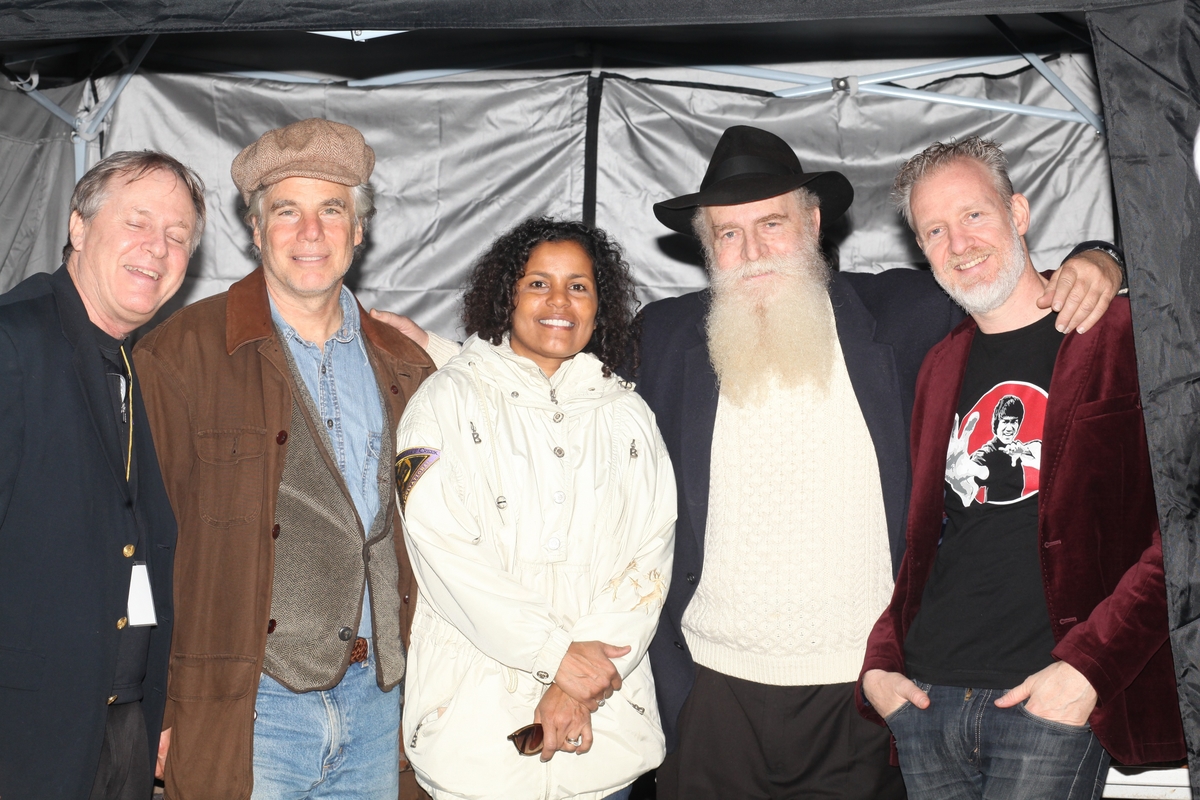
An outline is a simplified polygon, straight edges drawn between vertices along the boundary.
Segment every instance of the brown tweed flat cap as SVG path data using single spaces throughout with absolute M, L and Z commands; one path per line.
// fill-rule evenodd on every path
M 369 181 L 375 162 L 374 152 L 357 129 L 348 125 L 319 118 L 309 118 L 265 133 L 255 142 L 243 149 L 234 159 L 231 170 L 233 180 L 246 203 L 254 191 L 289 177 L 305 177 L 325 180 L 349 186 L 355 186 Z

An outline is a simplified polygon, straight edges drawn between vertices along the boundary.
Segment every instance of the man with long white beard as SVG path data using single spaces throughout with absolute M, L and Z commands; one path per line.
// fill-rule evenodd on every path
M 741 261 L 721 270 L 709 257 L 713 300 L 706 324 L 710 357 L 720 377 L 722 393 L 737 406 L 761 404 L 772 382 L 793 387 L 808 384 L 820 390 L 828 388 L 833 361 L 835 334 L 833 313 L 828 301 L 830 273 L 814 238 L 806 238 L 798 242 L 798 249 L 789 253 L 765 255 L 753 262 Z M 817 208 L 817 199 L 809 192 L 799 188 L 790 199 L 799 208 Z
M 914 384 L 923 357 L 963 316 L 925 271 L 895 270 L 875 275 L 831 272 L 819 252 L 819 231 L 849 208 L 854 191 L 839 172 L 805 173 L 787 142 L 763 130 L 739 125 L 723 133 L 698 192 L 656 204 L 655 216 L 674 231 L 698 235 L 705 247 L 712 289 L 654 303 L 645 309 L 637 388 L 654 411 L 676 470 L 679 498 L 674 577 L 650 653 L 669 756 L 658 772 L 658 798 L 903 798 L 900 771 L 889 765 L 889 737 L 855 713 L 854 688 L 872 625 L 888 601 L 903 550 L 910 476 L 907 445 Z M 1037 302 L 1058 311 L 1058 325 L 1083 332 L 1103 313 L 1121 281 L 1111 258 L 1091 254 L 1068 261 Z
M 1140 402 L 1129 301 L 1120 297 L 1087 336 L 1063 334 L 1037 302 L 1047 280 L 1036 271 L 1022 240 L 1030 224 L 1030 202 L 1012 189 L 1003 152 L 995 142 L 970 137 L 958 142 L 934 144 L 905 164 L 896 181 L 896 198 L 940 284 L 972 316 L 929 352 L 918 378 L 913 416 L 913 476 L 907 544 L 892 600 L 869 637 L 862 678 L 864 715 L 891 728 L 910 799 L 1087 800 L 1102 795 L 1110 754 L 1128 766 L 1185 757 L 1168 634 L 1161 540 Z

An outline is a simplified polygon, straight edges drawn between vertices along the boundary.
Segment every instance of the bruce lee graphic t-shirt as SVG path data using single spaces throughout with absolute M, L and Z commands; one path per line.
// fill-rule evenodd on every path
M 1052 662 L 1053 637 L 1042 583 L 1038 546 L 1038 496 L 1044 420 L 1053 368 L 1063 336 L 1055 328 L 1053 313 L 1022 329 L 996 334 L 975 333 L 960 393 L 957 416 L 948 446 L 942 538 L 920 608 L 904 644 L 909 677 L 933 684 L 977 688 L 1009 689 Z

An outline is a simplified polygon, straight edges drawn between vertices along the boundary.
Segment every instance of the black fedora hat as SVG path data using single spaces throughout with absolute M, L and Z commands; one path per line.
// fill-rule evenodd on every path
M 735 205 L 767 199 L 804 186 L 819 198 L 822 228 L 841 217 L 853 201 L 853 188 L 847 179 L 839 172 L 804 172 L 794 151 L 782 138 L 764 130 L 748 126 L 733 126 L 723 133 L 713 153 L 699 191 L 654 204 L 653 211 L 658 220 L 671 229 L 684 234 L 693 235 L 692 220 L 697 206 Z

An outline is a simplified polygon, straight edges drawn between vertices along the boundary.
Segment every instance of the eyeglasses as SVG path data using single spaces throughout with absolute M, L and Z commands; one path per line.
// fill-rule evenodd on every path
M 508 736 L 507 739 L 513 742 L 519 754 L 523 756 L 533 756 L 541 753 L 543 749 L 544 733 L 541 723 L 534 723 L 521 728 Z

